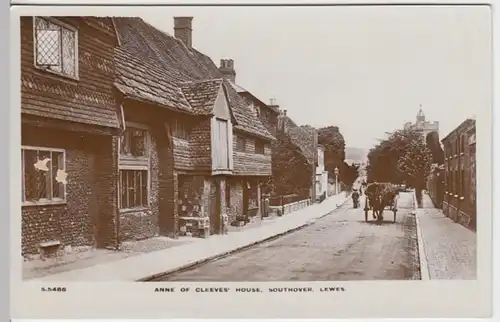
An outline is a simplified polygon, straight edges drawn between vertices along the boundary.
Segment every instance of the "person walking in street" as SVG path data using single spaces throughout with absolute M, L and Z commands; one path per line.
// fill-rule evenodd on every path
M 353 189 L 352 197 L 353 203 L 353 208 L 358 208 L 359 204 L 359 198 L 360 196 L 357 190 L 358 189 Z

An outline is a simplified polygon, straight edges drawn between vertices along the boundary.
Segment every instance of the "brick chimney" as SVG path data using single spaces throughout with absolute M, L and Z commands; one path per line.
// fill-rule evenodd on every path
M 277 131 L 282 133 L 286 133 L 288 129 L 287 128 L 286 123 L 287 110 L 285 109 L 280 109 L 280 113 L 278 117 L 277 124 Z
M 192 48 L 192 23 L 193 17 L 174 17 L 174 32 L 175 38 L 176 38 L 182 41 L 188 48 Z
M 219 70 L 223 75 L 225 78 L 233 82 L 233 83 L 237 83 L 235 81 L 236 73 L 234 67 L 234 61 L 231 59 L 221 59 L 220 64 Z

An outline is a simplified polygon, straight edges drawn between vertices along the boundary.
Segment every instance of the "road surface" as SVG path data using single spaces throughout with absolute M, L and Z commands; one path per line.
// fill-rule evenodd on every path
M 371 280 L 403 280 L 420 279 L 418 252 L 415 219 L 411 213 L 413 206 L 411 193 L 401 193 L 396 223 L 392 223 L 393 213 L 386 209 L 384 221 L 379 225 L 373 221 L 365 222 L 363 209 L 352 209 L 352 202 L 348 202 L 311 225 L 282 237 L 204 264 L 194 268 L 158 278 L 156 281 L 296 281 Z

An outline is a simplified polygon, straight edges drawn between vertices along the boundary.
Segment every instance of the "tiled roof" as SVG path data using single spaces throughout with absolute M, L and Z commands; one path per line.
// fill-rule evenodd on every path
M 208 114 L 212 113 L 222 82 L 222 79 L 213 79 L 215 80 L 201 81 L 192 81 L 181 83 L 181 89 L 186 99 L 190 104 L 193 111 L 198 114 Z
M 289 116 L 282 115 L 283 120 L 287 129 L 286 134 L 291 138 L 292 143 L 296 145 L 311 164 L 315 163 L 315 159 L 317 151 L 317 130 L 310 126 L 298 126 Z
M 183 42 L 152 26 L 139 18 L 131 18 L 119 17 L 114 19 L 119 37 L 124 50 L 117 51 L 117 58 L 124 66 L 117 65 L 120 72 L 120 80 L 116 82 L 119 90 L 127 94 L 149 102 L 165 105 L 189 113 L 198 114 L 207 112 L 209 103 L 213 97 L 213 92 L 203 99 L 193 92 L 193 86 L 198 86 L 209 92 L 209 87 L 220 81 L 223 76 L 210 58 L 196 50 L 187 48 Z M 269 139 L 273 139 L 272 135 L 268 132 L 259 119 L 250 109 L 236 91 L 224 80 L 223 84 L 229 100 L 229 104 L 236 121 L 236 128 L 250 134 Z M 206 81 L 196 85 L 196 81 Z M 125 63 L 130 57 L 135 58 Z M 134 89 L 139 85 L 139 90 Z M 189 82 L 195 82 L 191 86 Z
M 229 84 L 234 88 L 236 92 L 242 95 L 248 95 L 252 98 L 251 99 L 255 100 L 261 104 L 261 105 L 265 106 L 275 113 L 278 114 L 280 113 L 279 108 L 275 105 L 269 105 L 265 103 L 254 95 L 249 91 L 241 86 L 237 84 L 232 81 L 228 80 Z
M 176 70 L 186 78 L 195 80 L 199 80 L 215 78 L 221 78 L 222 76 L 210 58 L 193 49 L 191 50 L 185 46 L 183 42 L 168 34 L 155 28 L 140 18 L 119 17 L 114 19 L 116 27 L 123 47 L 133 54 L 144 59 L 151 59 L 170 70 L 172 69 Z
M 120 48 L 115 49 L 116 75 L 115 85 L 117 89 L 127 96 L 138 100 L 150 103 L 163 105 L 182 112 L 193 113 L 190 105 L 177 85 L 178 80 L 175 73 L 165 73 L 165 69 L 157 64 L 152 60 L 142 60 Z
M 228 81 L 230 85 L 234 88 L 237 93 L 247 93 L 248 91 L 239 85 L 238 85 L 232 81 Z
M 236 128 L 242 131 L 267 139 L 273 140 L 274 138 L 268 130 L 264 126 L 250 106 L 246 104 L 242 97 L 238 94 L 230 84 L 228 80 L 224 80 L 223 84 L 229 101 L 232 111 L 237 123 Z
M 449 139 L 454 136 L 458 133 L 460 133 L 464 131 L 464 129 L 467 129 L 471 127 L 475 127 L 476 121 L 477 120 L 470 118 L 468 118 L 465 120 L 459 125 L 446 135 L 441 141 L 443 143 L 445 143 Z

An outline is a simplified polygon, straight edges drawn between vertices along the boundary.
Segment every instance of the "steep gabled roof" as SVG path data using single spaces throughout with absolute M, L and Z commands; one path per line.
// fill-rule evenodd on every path
M 118 47 L 115 51 L 116 74 L 115 87 L 127 97 L 146 102 L 169 107 L 180 112 L 193 113 L 192 108 L 177 84 L 182 77 L 174 72 L 170 73 L 165 73 L 165 68 L 156 63 L 154 60 L 147 60 L 141 59 Z
M 180 87 L 186 99 L 190 104 L 193 111 L 198 114 L 212 114 L 214 106 L 222 84 L 222 79 L 212 79 L 214 80 L 202 81 L 190 81 L 181 83 Z
M 295 146 L 297 146 L 303 156 L 307 159 L 310 164 L 316 163 L 317 147 L 318 145 L 317 140 L 317 130 L 310 126 L 298 126 L 291 118 L 287 116 L 282 114 L 280 115 L 281 121 L 286 129 L 285 134 Z
M 152 59 L 168 69 L 173 69 L 178 71 L 187 78 L 198 80 L 216 78 L 221 78 L 222 76 L 211 60 L 206 56 L 193 49 L 187 48 L 183 42 L 162 31 L 157 29 L 140 18 L 126 17 L 119 17 L 114 18 L 116 27 L 122 44 L 129 52 L 136 55 L 142 59 Z
M 170 106 L 180 111 L 195 114 L 207 114 L 209 104 L 216 98 L 215 88 L 217 83 L 222 83 L 229 102 L 229 106 L 236 121 L 235 128 L 249 134 L 270 140 L 274 139 L 251 109 L 234 89 L 226 80 L 222 80 L 223 76 L 210 58 L 195 49 L 186 47 L 183 42 L 155 28 L 141 19 L 120 17 L 114 18 L 116 27 L 123 49 L 117 52 L 117 67 L 120 71 L 120 80 L 116 82 L 119 90 L 129 95 L 158 104 Z M 134 90 L 134 86 L 139 86 L 138 90 Z M 131 57 L 135 58 L 130 61 L 126 61 Z M 155 100 L 154 95 L 160 97 Z M 199 89 L 202 93 L 196 93 Z
M 269 105 L 265 103 L 257 97 L 251 92 L 241 86 L 237 84 L 232 81 L 228 80 L 229 84 L 233 87 L 236 92 L 241 95 L 247 95 L 251 97 L 251 99 L 252 99 L 258 102 L 262 105 L 265 106 L 278 115 L 280 112 L 276 105 Z
M 476 122 L 475 119 L 469 118 L 468 118 L 465 120 L 459 125 L 446 135 L 441 141 L 444 144 L 454 135 L 458 133 L 459 133 L 465 129 L 470 127 L 474 127 Z
M 247 132 L 259 137 L 271 140 L 275 139 L 258 118 L 253 110 L 234 89 L 230 84 L 228 80 L 224 80 L 223 83 L 226 94 L 230 105 L 237 123 L 236 128 L 242 131 Z M 258 119 L 258 122 L 254 121 Z

